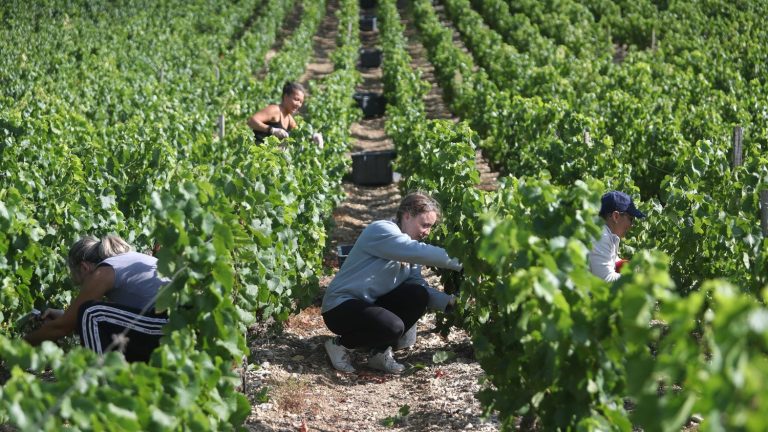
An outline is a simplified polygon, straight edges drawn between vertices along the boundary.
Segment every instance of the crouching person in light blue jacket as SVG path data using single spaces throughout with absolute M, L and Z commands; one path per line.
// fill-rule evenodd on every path
M 357 240 L 340 270 L 325 292 L 322 307 L 322 316 L 328 328 L 338 336 L 327 341 L 324 345 L 334 367 L 342 372 L 354 372 L 348 349 L 369 347 L 372 351 L 367 366 L 389 373 L 400 373 L 406 368 L 394 360 L 392 349 L 414 342 L 416 321 L 429 309 L 444 310 L 455 302 L 454 297 L 430 287 L 421 274 L 421 265 L 461 270 L 462 266 L 457 259 L 449 257 L 444 249 L 421 242 L 430 232 L 440 215 L 440 208 L 436 201 L 424 193 L 414 192 L 403 198 L 398 209 L 395 221 L 385 220 L 375 221 L 365 228 Z

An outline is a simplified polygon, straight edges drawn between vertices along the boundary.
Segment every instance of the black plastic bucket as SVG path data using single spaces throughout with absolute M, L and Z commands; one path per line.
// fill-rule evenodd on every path
M 367 68 L 376 68 L 381 66 L 382 60 L 382 50 L 375 48 L 377 49 L 360 49 L 359 53 L 360 57 L 360 67 Z
M 337 247 L 337 257 L 339 269 L 342 266 L 349 254 L 353 246 L 354 245 L 340 245 L 338 246 Z
M 386 100 L 384 96 L 378 93 L 364 93 L 358 92 L 353 95 L 354 98 L 363 112 L 365 118 L 371 118 L 380 116 L 385 113 L 386 105 Z
M 373 151 L 352 153 L 352 182 L 358 185 L 387 185 L 392 183 L 393 177 L 392 161 L 396 156 L 396 150 L 384 150 L 380 151 Z
M 360 31 L 377 31 L 377 21 L 376 16 L 367 16 L 365 15 L 360 17 Z

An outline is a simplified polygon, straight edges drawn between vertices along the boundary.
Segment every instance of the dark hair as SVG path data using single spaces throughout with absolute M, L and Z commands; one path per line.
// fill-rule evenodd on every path
M 70 249 L 68 256 L 68 265 L 71 270 L 76 270 L 81 262 L 88 262 L 97 264 L 107 258 L 129 252 L 132 250 L 131 246 L 120 237 L 111 235 L 105 237 L 101 240 L 93 236 L 87 235 L 78 240 Z
M 425 192 L 421 191 L 414 191 L 407 194 L 400 202 L 396 215 L 396 223 L 399 225 L 402 221 L 402 216 L 407 213 L 413 216 L 429 212 L 435 212 L 438 219 L 441 217 L 441 211 L 439 203 Z
M 298 91 L 302 92 L 306 95 L 305 89 L 300 83 L 291 81 L 287 81 L 284 85 L 282 91 L 282 97 L 289 96 L 293 94 Z

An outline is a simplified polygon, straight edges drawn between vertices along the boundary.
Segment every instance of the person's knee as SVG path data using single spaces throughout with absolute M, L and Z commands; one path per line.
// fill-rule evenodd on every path
M 416 302 L 418 305 L 422 305 L 426 308 L 427 303 L 428 304 L 430 295 L 428 289 L 422 286 L 419 286 L 417 290 L 415 290 L 415 298 Z
M 396 340 L 402 336 L 405 331 L 404 324 L 401 320 L 397 319 L 389 321 L 383 328 L 382 331 L 382 335 L 384 339 L 391 340 Z
M 78 309 L 78 327 L 81 325 L 83 317 L 90 308 L 99 303 L 98 301 L 94 300 L 90 300 L 81 304 Z
M 78 313 L 81 314 L 86 310 L 99 302 L 95 301 L 97 300 L 89 300 L 84 302 L 80 305 L 78 309 Z
M 90 326 L 85 322 L 91 319 L 90 309 L 99 303 L 95 300 L 90 300 L 81 304 L 78 308 L 78 317 L 76 323 L 76 331 L 80 338 L 81 345 L 90 348 L 93 346 L 92 336 L 92 331 L 89 330 Z

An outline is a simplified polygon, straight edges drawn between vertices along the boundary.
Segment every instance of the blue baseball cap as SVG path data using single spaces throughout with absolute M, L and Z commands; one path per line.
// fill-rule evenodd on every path
M 643 218 L 647 215 L 637 209 L 631 197 L 625 193 L 618 191 L 611 191 L 604 194 L 601 199 L 601 208 L 599 214 L 602 218 L 615 211 L 623 213 L 627 213 L 637 218 Z

